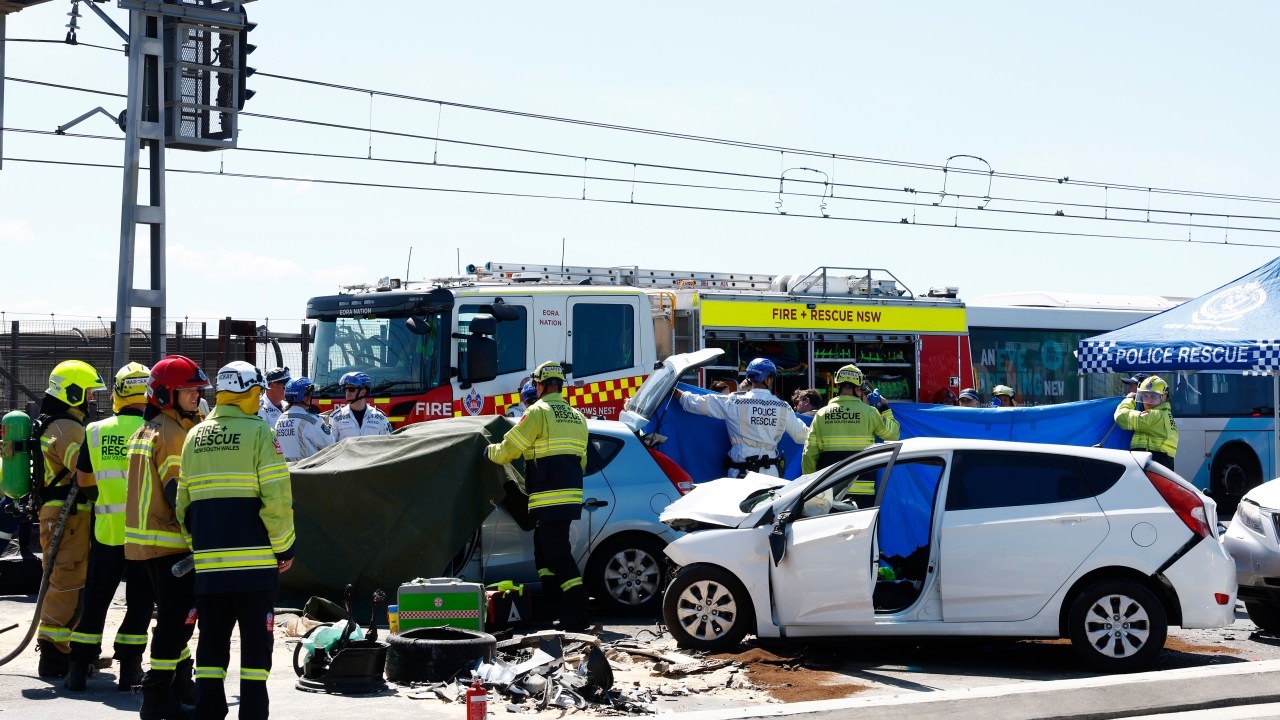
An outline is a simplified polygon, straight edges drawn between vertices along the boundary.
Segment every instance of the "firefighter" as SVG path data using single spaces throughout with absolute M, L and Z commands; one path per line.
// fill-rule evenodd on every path
M 285 395 L 287 385 L 292 379 L 289 367 L 278 367 L 267 371 L 266 376 L 267 389 L 261 395 L 260 403 L 257 413 L 267 424 L 269 428 L 274 428 L 284 411 L 283 403 L 287 400 Z M 202 413 L 202 418 L 208 417 L 208 412 Z
M 564 370 L 557 362 L 544 362 L 536 368 L 532 376 L 540 398 L 529 407 L 517 425 L 504 436 L 501 443 L 487 445 L 484 455 L 497 464 L 507 464 L 519 457 L 525 457 L 526 486 L 529 493 L 528 510 L 538 523 L 534 531 L 534 553 L 547 604 L 558 617 L 557 627 L 563 630 L 584 630 L 588 628 L 587 597 L 580 571 L 572 555 L 569 536 L 570 524 L 581 517 L 588 432 L 585 417 L 563 400 Z
M 43 478 L 38 489 L 41 505 L 38 513 L 40 544 L 46 562 L 57 522 L 75 478 L 76 459 L 85 440 L 86 406 L 92 390 L 105 387 L 98 372 L 84 361 L 70 360 L 58 364 L 51 373 L 32 436 L 39 437 L 42 453 Z M 66 519 L 54 566 L 49 577 L 49 586 L 41 608 L 37 645 L 40 656 L 37 673 L 42 677 L 64 677 L 68 671 L 71 635 L 79 616 L 79 597 L 85 583 L 90 545 L 92 505 L 78 499 Z
M 1118 406 L 1114 414 L 1116 426 L 1133 432 L 1130 446 L 1131 450 L 1149 451 L 1154 460 L 1172 471 L 1178 446 L 1179 434 L 1169 403 L 1168 384 L 1161 378 L 1155 375 L 1144 378 L 1137 391 L 1129 393 Z
M 748 471 L 781 477 L 783 468 L 777 446 L 784 433 L 799 443 L 804 443 L 810 429 L 797 417 L 790 405 L 773 394 L 772 386 L 777 373 L 775 364 L 766 358 L 756 358 L 749 363 L 746 370 L 746 379 L 752 387 L 727 395 L 685 393 L 678 388 L 673 392 L 684 410 L 725 420 L 731 443 L 728 466 L 728 477 L 743 477 Z
M 991 403 L 991 407 L 1012 407 L 1016 406 L 1014 389 L 1006 385 L 996 385 L 991 392 L 992 398 Z
M 390 434 L 392 429 L 386 415 L 367 401 L 372 385 L 370 377 L 364 372 L 350 372 L 343 375 L 340 380 L 348 403 L 331 412 L 330 420 L 334 440 L 338 441 L 348 437 Z
M 125 559 L 141 563 L 150 582 L 157 610 L 150 652 L 150 666 L 142 680 L 143 701 L 140 713 L 142 720 L 162 720 L 185 717 L 195 697 L 191 655 L 187 645 L 195 626 L 194 579 L 191 574 L 174 575 L 173 567 L 191 555 L 175 513 L 177 488 L 184 440 L 199 418 L 197 408 L 201 390 L 210 386 L 207 377 L 193 360 L 180 355 L 171 355 L 154 364 L 150 372 L 143 426 L 132 436 L 128 446 L 128 489 L 125 514 Z
M 125 512 L 129 440 L 143 424 L 149 367 L 132 361 L 117 371 L 112 387 L 114 416 L 87 426 L 87 440 L 80 453 L 77 464 L 77 480 L 87 498 L 93 500 L 94 533 L 80 621 L 71 637 L 70 668 L 63 685 L 69 690 L 84 691 L 90 666 L 99 658 L 107 611 L 122 579 L 126 580 L 126 614 L 115 635 L 114 654 L 120 666 L 117 684 L 119 690 L 128 691 L 142 680 L 141 660 L 146 646 L 153 605 L 150 583 L 142 563 L 125 560 Z
M 310 378 L 301 377 L 290 381 L 286 386 L 284 398 L 289 404 L 289 408 L 277 421 L 274 427 L 275 438 L 283 450 L 286 461 L 293 462 L 303 459 L 334 443 L 329 426 L 318 414 L 312 412 L 311 407 L 314 385 Z
M 244 361 L 235 361 L 220 369 L 216 379 L 217 403 L 210 416 L 191 431 L 182 449 L 182 461 L 177 493 L 177 517 L 194 552 L 196 602 L 199 627 L 196 674 L 198 687 L 195 719 L 224 719 L 228 710 L 223 684 L 229 666 L 231 633 L 239 624 L 240 650 L 239 717 L 243 720 L 267 719 L 269 712 L 267 681 L 271 667 L 273 643 L 273 609 L 280 575 L 292 565 L 294 532 L 290 478 L 284 456 L 273 432 L 254 417 L 265 383 L 261 371 Z
M 891 441 L 899 439 L 900 428 L 887 401 L 880 399 L 877 407 L 872 407 L 857 395 L 864 382 L 864 374 L 855 365 L 846 365 L 838 369 L 833 379 L 838 395 L 817 412 L 804 445 L 802 460 L 802 473 L 807 474 L 829 466 L 864 449 L 875 442 L 875 438 Z

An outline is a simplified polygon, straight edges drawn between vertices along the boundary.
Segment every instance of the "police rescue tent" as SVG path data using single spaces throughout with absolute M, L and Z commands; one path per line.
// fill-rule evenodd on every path
M 1083 340 L 1079 344 L 1078 357 L 1080 372 L 1137 372 L 1208 371 L 1271 375 L 1273 379 L 1272 409 L 1277 413 L 1276 429 L 1280 435 L 1280 266 L 1279 257 L 1260 268 L 1179 306 L 1117 330 Z M 1280 454 L 1276 454 L 1276 474 L 1280 476 Z

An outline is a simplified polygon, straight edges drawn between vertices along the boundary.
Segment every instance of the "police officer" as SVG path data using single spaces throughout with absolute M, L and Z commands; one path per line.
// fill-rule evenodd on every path
M 1015 391 L 1010 386 L 1004 385 L 997 385 L 991 390 L 992 396 L 991 407 L 1013 407 L 1017 404 L 1014 399 Z
M 370 377 L 364 372 L 350 372 L 343 375 L 340 380 L 348 403 L 331 412 L 330 420 L 334 440 L 338 441 L 350 437 L 391 434 L 392 428 L 385 414 L 367 402 L 372 385 Z
M 817 412 L 804 445 L 802 460 L 802 473 L 807 474 L 825 468 L 864 449 L 875 442 L 875 438 L 898 440 L 900 428 L 886 400 L 880 399 L 878 408 L 874 408 L 856 396 L 864 381 L 864 374 L 855 365 L 846 365 L 838 369 L 833 379 L 838 395 Z
M 257 413 L 267 424 L 269 428 L 274 428 L 284 411 L 283 402 L 287 399 L 285 396 L 287 384 L 292 380 L 290 371 L 288 367 L 279 367 L 269 370 L 266 374 L 267 387 L 261 398 Z M 201 417 L 207 417 L 207 411 Z
M 69 360 L 58 364 L 50 374 L 48 387 L 41 401 L 40 413 L 33 429 L 33 437 L 39 437 L 42 453 L 43 479 L 38 491 L 42 504 L 38 512 L 40 543 L 46 564 L 49 559 L 49 547 L 61 512 L 66 503 L 75 475 L 76 460 L 85 439 L 86 405 L 92 390 L 105 386 L 96 370 L 83 361 Z M 85 583 L 90 545 L 92 505 L 78 499 L 67 516 L 54 565 L 49 576 L 49 586 L 42 605 L 37 637 L 37 647 L 40 654 L 37 673 L 42 677 L 64 677 L 68 671 L 71 635 L 78 619 L 79 596 Z
M 1128 395 L 1136 393 L 1140 384 L 1149 376 L 1144 373 L 1135 373 L 1133 376 L 1122 379 L 1123 389 L 1123 394 Z
M 960 407 L 973 408 L 978 408 L 980 405 L 980 397 L 975 388 L 965 388 L 961 390 L 958 399 L 958 403 Z
M 528 380 L 523 383 L 520 390 L 520 403 L 507 408 L 505 415 L 510 418 L 517 419 L 523 416 L 524 412 L 537 401 L 538 397 L 536 387 L 532 380 Z
M 150 581 L 157 609 L 150 653 L 150 666 L 142 680 L 143 703 L 140 712 L 141 720 L 166 720 L 185 717 L 189 710 L 182 705 L 194 702 L 191 655 L 187 644 L 195 628 L 194 579 L 190 573 L 176 577 L 172 567 L 191 556 L 175 511 L 184 440 L 198 418 L 199 391 L 210 386 L 207 377 L 193 360 L 181 355 L 170 355 L 153 365 L 149 376 L 144 425 L 130 438 L 127 475 L 128 485 L 125 513 L 125 558 L 142 564 Z
M 1174 471 L 1174 460 L 1178 446 L 1179 435 L 1176 423 L 1172 415 L 1167 384 L 1162 378 L 1153 375 L 1145 378 L 1136 392 L 1130 392 L 1118 406 L 1114 414 L 1114 421 L 1119 428 L 1132 431 L 1131 450 L 1150 451 L 1153 460 Z
M 87 426 L 87 442 L 81 448 L 77 464 L 77 479 L 87 498 L 94 500 L 94 533 L 80 620 L 71 637 L 70 669 L 63 683 L 66 689 L 84 691 L 89 667 L 99 658 L 106 615 L 122 579 L 126 580 L 126 614 L 115 635 L 114 654 L 120 665 L 117 683 L 119 691 L 128 691 L 142 680 L 141 660 L 146 646 L 153 605 L 150 583 L 142 563 L 125 560 L 125 506 L 127 494 L 128 441 L 143 424 L 149 367 L 132 361 L 117 371 L 112 387 L 114 416 Z
M 286 461 L 294 462 L 313 455 L 334 442 L 329 426 L 320 416 L 312 411 L 311 407 L 314 385 L 310 378 L 301 377 L 290 381 L 286 386 L 284 399 L 290 403 L 288 410 L 279 418 L 274 427 L 275 438 L 283 451 Z
M 561 630 L 583 630 L 588 627 L 587 598 L 580 571 L 572 555 L 569 537 L 570 524 L 581 517 L 588 432 L 585 417 L 563 400 L 564 370 L 557 362 L 543 362 L 531 375 L 540 397 L 525 413 L 518 424 L 504 436 L 501 443 L 487 445 L 485 452 L 487 458 L 498 464 L 507 464 L 522 456 L 526 458 L 526 486 L 529 493 L 528 509 L 538 523 L 534 531 L 534 555 L 547 604 L 557 613 Z
M 729 454 L 729 477 L 742 477 L 749 471 L 782 477 L 782 460 L 776 447 L 784 432 L 798 443 L 804 443 L 810 429 L 797 416 L 790 405 L 773 394 L 772 387 L 777 371 L 773 362 L 765 358 L 756 358 L 749 363 L 746 370 L 746 379 L 751 385 L 750 389 L 726 395 L 685 393 L 677 388 L 674 393 L 685 411 L 725 420 L 731 443 Z
M 194 717 L 198 720 L 225 718 L 228 710 L 223 684 L 229 666 L 231 633 L 238 623 L 241 643 L 239 717 L 243 720 L 259 720 L 269 717 L 268 681 L 273 645 L 273 609 L 278 587 L 278 576 L 292 565 L 294 533 L 290 479 L 284 456 L 273 432 L 254 416 L 265 383 L 261 371 L 244 361 L 235 361 L 220 369 L 216 379 L 217 403 L 209 417 L 190 432 L 182 449 L 182 467 L 177 489 L 177 516 L 194 552 L 196 601 L 200 634 L 196 660 L 197 700 Z

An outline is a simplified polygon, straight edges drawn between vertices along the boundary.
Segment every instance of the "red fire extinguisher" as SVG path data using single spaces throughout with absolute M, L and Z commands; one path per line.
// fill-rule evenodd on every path
M 487 695 L 479 677 L 476 677 L 471 685 L 467 690 L 465 694 L 467 709 L 467 720 L 485 720 L 487 712 Z

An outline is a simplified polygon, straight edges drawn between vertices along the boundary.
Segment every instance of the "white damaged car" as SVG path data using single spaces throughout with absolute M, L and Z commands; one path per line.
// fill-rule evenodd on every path
M 1273 480 L 1254 488 L 1244 495 L 1223 538 L 1224 547 L 1235 560 L 1239 585 L 1238 596 L 1243 600 L 1251 620 L 1261 629 L 1271 633 L 1280 633 L 1280 481 Z
M 663 599 L 664 621 L 681 646 L 716 651 L 737 645 L 749 632 L 765 639 L 857 635 L 1067 637 L 1087 664 L 1106 672 L 1128 672 L 1146 667 L 1164 645 L 1168 625 L 1196 628 L 1223 627 L 1234 621 L 1235 565 L 1218 541 L 1213 501 L 1141 452 L 994 441 L 921 438 L 876 446 L 831 467 L 788 483 L 756 474 L 702 484 L 666 508 L 660 521 L 687 534 L 668 545 L 665 552 L 679 568 Z

